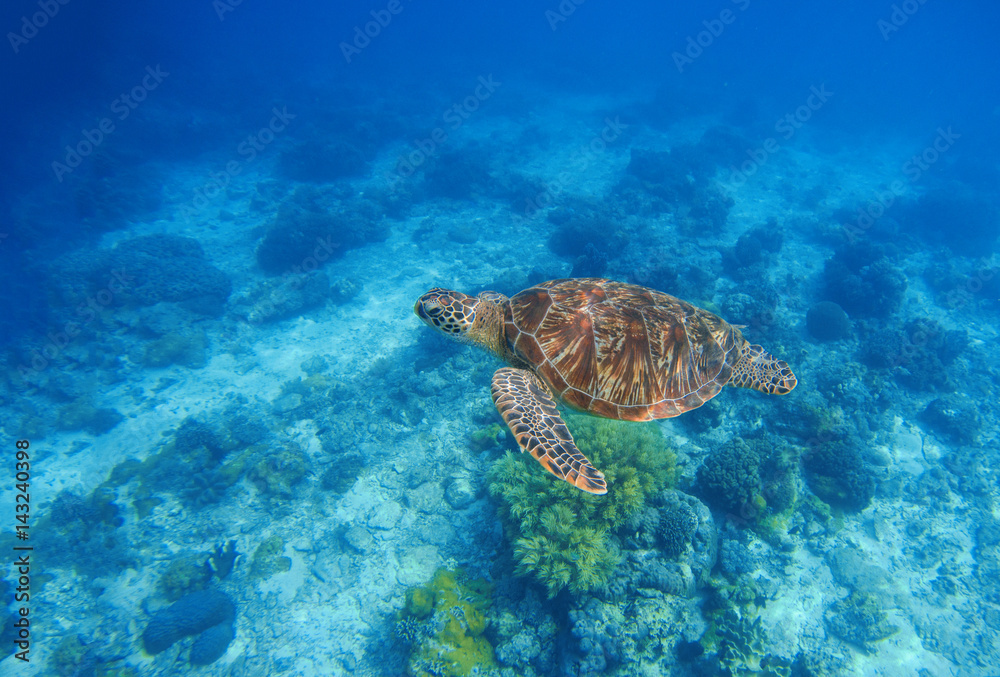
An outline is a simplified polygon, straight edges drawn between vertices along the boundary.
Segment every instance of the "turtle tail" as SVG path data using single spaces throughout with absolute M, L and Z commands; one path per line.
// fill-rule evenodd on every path
M 764 350 L 760 345 L 745 343 L 741 351 L 741 357 L 733 368 L 732 375 L 728 385 L 754 389 L 764 393 L 782 395 L 789 393 L 797 386 L 797 380 L 787 362 L 777 359 Z

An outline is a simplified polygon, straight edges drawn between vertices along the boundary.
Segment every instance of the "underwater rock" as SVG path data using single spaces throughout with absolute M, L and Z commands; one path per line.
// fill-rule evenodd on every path
M 889 623 L 887 615 L 875 597 L 869 594 L 854 592 L 847 598 L 832 605 L 826 614 L 826 625 L 831 633 L 871 653 L 877 650 L 877 642 L 893 635 L 898 631 L 898 627 Z
M 176 602 L 154 614 L 142 635 L 144 648 L 148 654 L 156 654 L 165 650 L 183 637 L 202 632 L 222 623 L 231 623 L 235 618 L 235 605 L 229 596 L 222 592 L 213 588 L 192 592 Z
M 105 263 L 99 267 L 98 279 L 110 277 L 113 270 L 124 270 L 135 278 L 124 285 L 124 294 L 142 306 L 150 306 L 164 301 L 183 302 L 189 309 L 209 315 L 218 315 L 230 294 L 232 286 L 228 276 L 209 262 L 197 240 L 188 237 L 161 234 L 138 237 L 121 243 L 107 254 Z
M 389 233 L 377 204 L 365 199 L 344 200 L 334 191 L 305 185 L 299 187 L 279 207 L 276 215 L 269 225 L 256 253 L 257 262 L 261 269 L 270 274 L 286 273 L 296 277 L 342 256 L 345 251 L 371 242 L 384 240 Z
M 101 435 L 111 430 L 125 418 L 115 409 L 103 407 L 99 408 L 84 401 L 78 401 L 60 408 L 56 418 L 55 425 L 57 429 L 67 431 L 84 431 L 96 436 Z
M 358 525 L 354 525 L 348 529 L 344 536 L 346 543 L 360 554 L 367 554 L 374 546 L 374 539 L 368 530 Z
M 249 576 L 250 579 L 260 579 L 267 578 L 275 574 L 290 570 L 292 562 L 290 558 L 283 555 L 285 544 L 280 535 L 273 535 L 260 543 L 255 551 L 251 560 Z
M 430 196 L 456 199 L 468 199 L 487 190 L 492 182 L 489 155 L 477 145 L 471 144 L 459 150 L 441 154 L 430 163 L 425 173 L 424 187 Z
M 845 587 L 863 593 L 873 593 L 890 588 L 892 581 L 890 575 L 885 569 L 872 563 L 857 549 L 845 546 L 841 546 L 830 551 L 826 556 L 827 562 L 836 581 Z
M 177 365 L 193 369 L 199 369 L 206 366 L 208 357 L 208 340 L 204 331 L 191 329 L 166 334 L 162 337 L 147 343 L 137 361 L 147 368 L 154 369 Z
M 885 318 L 898 310 L 907 287 L 907 277 L 894 266 L 882 249 L 869 243 L 862 243 L 841 248 L 825 264 L 824 275 L 827 292 L 831 300 L 836 301 L 850 316 Z
M 250 323 L 269 323 L 298 316 L 314 308 L 321 307 L 330 296 L 330 286 L 328 277 L 321 270 L 306 274 L 284 276 L 277 279 L 264 280 L 234 300 L 235 310 Z
M 464 476 L 459 476 L 452 479 L 447 485 L 445 491 L 445 499 L 451 507 L 457 510 L 461 510 L 467 508 L 476 500 L 477 494 L 475 487 L 468 477 Z
M 982 425 L 976 406 L 969 398 L 963 395 L 956 394 L 946 396 L 933 400 L 922 413 L 921 418 L 938 432 L 951 441 L 958 444 L 972 444 L 978 436 Z
M 977 191 L 962 182 L 952 181 L 944 186 L 932 189 L 921 195 L 917 201 L 900 205 L 903 212 L 900 219 L 908 230 L 932 244 L 945 246 L 961 255 L 973 257 L 982 255 L 992 248 L 1000 231 L 1000 213 L 991 194 Z
M 608 255 L 604 252 L 600 251 L 592 242 L 588 242 L 586 246 L 583 254 L 576 258 L 574 262 L 570 277 L 599 277 L 603 275 L 608 265 Z
M 331 182 L 341 178 L 360 175 L 367 172 L 368 166 L 363 153 L 353 145 L 344 139 L 335 138 L 327 141 L 312 139 L 306 142 L 300 142 L 282 152 L 278 161 L 278 170 L 283 176 L 296 181 L 323 183 Z
M 695 497 L 672 488 L 661 492 L 651 499 L 650 505 L 632 517 L 626 524 L 624 532 L 635 534 L 624 539 L 626 561 L 617 580 L 610 583 L 608 587 L 613 593 L 629 588 L 650 588 L 674 595 L 692 596 L 709 577 L 716 562 L 718 550 L 718 535 L 711 512 L 707 506 Z
M 807 328 L 810 334 L 815 338 L 822 341 L 835 341 L 847 337 L 850 332 L 850 321 L 846 313 L 838 304 L 828 301 L 824 301 L 814 305 L 807 311 Z

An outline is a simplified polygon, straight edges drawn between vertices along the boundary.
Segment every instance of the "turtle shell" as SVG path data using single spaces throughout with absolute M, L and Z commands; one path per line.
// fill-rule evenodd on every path
M 607 418 L 640 421 L 676 416 L 695 408 L 716 395 L 726 385 L 745 342 L 739 330 L 717 316 L 670 295 L 636 285 L 596 278 L 556 280 L 538 284 L 511 297 L 505 313 L 505 334 L 509 349 L 532 369 L 571 407 Z

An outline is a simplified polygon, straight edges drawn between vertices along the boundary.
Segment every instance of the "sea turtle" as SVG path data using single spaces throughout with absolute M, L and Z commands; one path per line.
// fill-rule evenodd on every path
M 604 477 L 578 449 L 556 406 L 557 398 L 572 408 L 601 417 L 631 421 L 645 421 L 676 416 L 705 404 L 727 384 L 782 395 L 794 389 L 798 381 L 787 364 L 745 340 L 739 328 L 711 313 L 675 297 L 644 287 L 600 278 L 558 279 L 534 285 L 510 298 L 491 290 L 474 296 L 434 287 L 418 299 L 413 310 L 424 322 L 453 339 L 483 347 L 511 365 L 497 370 L 492 378 L 492 400 L 523 451 L 527 450 L 551 473 L 585 491 L 600 495 L 608 492 Z

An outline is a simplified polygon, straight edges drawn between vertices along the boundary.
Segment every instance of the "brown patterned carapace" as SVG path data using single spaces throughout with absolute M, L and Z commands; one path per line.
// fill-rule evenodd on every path
M 455 338 L 483 346 L 513 366 L 495 372 L 492 391 L 494 402 L 522 449 L 530 452 L 547 470 L 585 491 L 606 493 L 603 475 L 579 452 L 555 405 L 555 399 L 594 415 L 621 420 L 645 421 L 676 416 L 705 404 L 727 384 L 782 395 L 794 389 L 798 381 L 787 364 L 745 340 L 740 330 L 715 315 L 672 296 L 639 286 L 597 278 L 555 280 L 538 284 L 508 299 L 497 292 L 482 292 L 477 298 L 436 287 L 418 300 L 414 310 L 427 323 Z
M 638 286 L 601 279 L 586 278 L 545 282 L 513 296 L 508 304 L 504 329 L 509 345 L 535 367 L 536 373 L 552 387 L 556 395 L 575 408 L 605 417 L 637 421 L 676 416 L 700 405 L 718 393 L 731 377 L 732 367 L 740 358 L 739 345 L 745 343 L 739 331 L 716 316 L 672 296 Z

